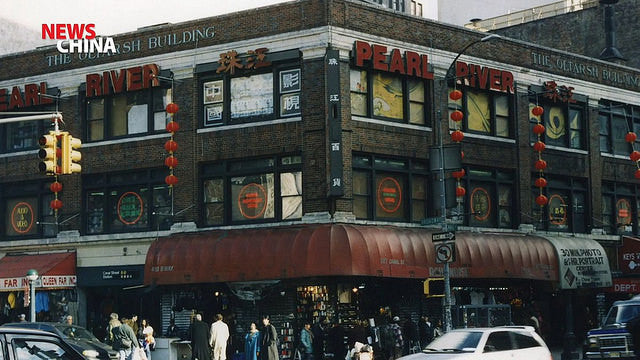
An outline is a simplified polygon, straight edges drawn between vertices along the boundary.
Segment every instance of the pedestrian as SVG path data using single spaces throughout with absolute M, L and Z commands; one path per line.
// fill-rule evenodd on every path
M 403 354 L 407 354 L 415 352 L 419 349 L 419 337 L 418 333 L 417 324 L 413 322 L 411 318 L 408 318 L 405 322 L 402 328 L 402 332 L 404 340 L 404 345 Z
M 24 314 L 20 314 L 19 317 L 19 322 L 26 322 L 26 315 Z
M 106 334 L 104 342 L 109 345 L 113 346 L 114 338 L 113 329 L 120 326 L 121 322 L 119 321 L 119 317 L 117 313 L 111 313 L 110 315 L 110 319 L 106 328 Z
M 326 336 L 327 340 L 327 352 L 333 355 L 333 359 L 344 359 L 347 350 L 344 343 L 345 332 L 341 325 L 334 322 L 329 325 Z M 354 345 L 349 344 L 349 348 Z
M 68 325 L 73 325 L 73 316 L 71 315 L 67 315 L 65 318 L 65 323 Z
M 318 319 L 316 323 L 313 325 L 311 330 L 313 335 L 313 351 L 314 351 L 313 355 L 316 360 L 323 360 L 324 344 L 325 340 L 327 337 L 327 331 L 328 319 Z
M 302 331 L 301 329 L 300 340 L 302 347 L 302 360 L 313 360 L 313 335 L 311 331 L 311 326 L 310 322 L 305 322 Z
M 155 349 L 155 339 L 153 335 L 154 331 L 147 319 L 141 319 L 141 327 L 143 336 L 142 343 L 142 347 L 144 350 L 148 360 L 151 360 L 151 351 Z
M 260 356 L 262 360 L 279 360 L 278 341 L 277 336 L 277 332 L 274 326 L 270 324 L 270 320 L 268 316 L 264 316 L 262 320 L 264 326 L 261 332 Z
M 442 335 L 443 333 L 443 325 L 441 320 L 438 320 L 436 325 L 434 328 L 434 339 Z
M 170 325 L 169 325 L 165 334 L 165 336 L 170 337 L 180 337 L 180 331 L 176 324 L 175 323 L 175 319 L 171 318 L 170 321 Z
M 65 316 L 65 324 L 69 326 L 63 330 L 63 333 L 67 336 L 71 338 L 75 338 L 76 334 L 76 327 L 73 326 L 73 317 L 72 315 L 69 315 Z
M 245 345 L 244 349 L 245 353 L 245 360 L 258 360 L 260 353 L 260 331 L 258 331 L 257 327 L 255 322 L 251 322 L 249 332 L 245 336 Z
M 216 314 L 215 318 L 216 320 L 211 326 L 209 344 L 213 350 L 213 354 L 214 360 L 226 360 L 226 352 L 227 342 L 229 338 L 229 332 L 228 325 L 223 322 L 223 316 L 220 314 Z
M 192 348 L 192 360 L 211 360 L 211 352 L 209 346 L 209 325 L 202 321 L 202 314 L 196 314 L 189 331 L 191 344 Z
M 393 340 L 392 347 L 393 345 L 392 354 L 393 358 L 396 359 L 402 356 L 402 353 L 404 345 L 404 340 L 401 327 L 399 326 L 400 318 L 396 316 L 392 318 L 392 322 L 390 325 L 390 329 L 393 335 Z
M 433 339 L 434 331 L 434 326 L 431 322 L 428 316 L 422 316 L 419 323 L 419 328 L 420 344 L 421 348 L 425 348 Z
M 136 353 L 139 349 L 139 346 L 136 335 L 131 326 L 132 323 L 130 319 L 123 318 L 120 326 L 115 327 L 112 329 L 113 337 L 113 344 L 112 346 L 114 350 L 118 351 L 120 360 L 130 360 L 137 359 Z

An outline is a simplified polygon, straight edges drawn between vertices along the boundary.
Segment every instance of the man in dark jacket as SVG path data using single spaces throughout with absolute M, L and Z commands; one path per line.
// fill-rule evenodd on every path
M 112 344 L 113 349 L 119 352 L 120 360 L 132 360 L 134 357 L 135 351 L 138 351 L 139 345 L 135 332 L 132 328 L 130 319 L 122 318 L 122 322 L 121 325 L 112 329 L 114 339 Z
M 211 360 L 211 351 L 209 345 L 209 325 L 202 321 L 202 315 L 197 313 L 193 322 L 190 327 L 190 336 L 192 351 L 192 360 Z
M 420 320 L 419 324 L 420 346 L 424 349 L 433 339 L 434 327 L 430 320 L 428 316 L 423 316 Z
M 279 360 L 279 352 L 278 345 L 277 332 L 274 326 L 270 324 L 269 316 L 263 316 L 263 323 L 264 327 L 261 331 L 261 339 L 260 356 L 262 360 Z

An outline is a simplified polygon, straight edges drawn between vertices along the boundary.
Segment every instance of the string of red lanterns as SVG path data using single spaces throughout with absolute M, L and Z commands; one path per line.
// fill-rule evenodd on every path
M 635 163 L 637 168 L 635 172 L 634 171 L 634 175 L 636 179 L 640 179 L 640 152 L 636 150 L 634 150 L 634 145 L 637 138 L 637 135 L 633 132 L 629 131 L 625 136 L 625 141 L 631 144 L 632 151 L 630 154 L 630 159 Z
M 454 130 L 451 134 L 452 141 L 459 143 L 464 139 L 464 133 L 459 129 L 461 121 L 463 120 L 464 114 L 461 110 L 457 109 L 450 113 L 450 118 L 454 123 Z M 462 170 L 452 172 L 452 176 L 456 179 L 456 194 L 457 202 L 461 203 L 466 193 L 466 189 L 461 185 L 461 178 L 464 177 L 465 173 L 464 169 L 460 169 Z M 461 99 L 463 95 L 460 90 L 454 89 L 449 94 L 449 98 L 455 102 Z M 461 158 L 464 158 L 464 154 L 461 150 Z
M 548 198 L 543 193 L 543 188 L 547 186 L 548 182 L 544 177 L 544 171 L 547 166 L 547 162 L 542 159 L 542 153 L 546 147 L 545 143 L 541 141 L 541 136 L 545 133 L 545 128 L 541 121 L 544 111 L 543 107 L 537 105 L 532 108 L 531 113 L 537 118 L 537 124 L 533 126 L 533 131 L 537 136 L 537 140 L 533 147 L 538 154 L 538 158 L 534 165 L 539 173 L 539 177 L 534 181 L 534 185 L 539 188 L 539 194 L 534 201 L 541 207 L 546 205 L 548 202 Z
M 58 177 L 56 174 L 54 182 L 50 184 L 50 189 L 54 194 L 54 198 L 50 203 L 50 208 L 54 210 L 54 215 L 57 219 L 59 209 L 61 209 L 63 205 L 62 201 L 58 199 L 58 194 L 62 189 L 62 184 L 58 181 Z
M 178 161 L 174 154 L 178 148 L 178 144 L 174 139 L 174 135 L 179 129 L 179 124 L 174 119 L 174 115 L 179 110 L 179 106 L 172 102 L 166 105 L 166 111 L 169 115 L 170 119 L 166 126 L 166 129 L 171 135 L 170 139 L 165 142 L 164 147 L 169 154 L 164 163 L 169 169 L 169 174 L 165 178 L 165 183 L 171 188 L 178 183 L 178 178 L 174 174 L 174 168 L 178 166 Z

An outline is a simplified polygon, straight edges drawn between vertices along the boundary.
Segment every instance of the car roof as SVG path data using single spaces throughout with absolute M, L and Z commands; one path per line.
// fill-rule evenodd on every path
M 487 327 L 460 328 L 451 331 L 468 331 L 489 332 L 511 330 L 517 331 L 518 330 L 523 330 L 529 332 L 535 332 L 535 330 L 532 326 L 520 325 L 513 325 L 509 326 Z
M 28 334 L 43 335 L 48 336 L 59 337 L 59 335 L 50 332 L 37 329 L 24 327 L 4 326 L 8 324 L 3 324 L 0 328 L 0 333 L 5 334 L 5 333 L 20 334 Z

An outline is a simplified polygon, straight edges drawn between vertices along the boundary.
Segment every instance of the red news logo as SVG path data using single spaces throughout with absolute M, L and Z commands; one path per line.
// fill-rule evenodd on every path
M 116 53 L 116 48 L 113 38 L 109 37 L 96 37 L 95 24 L 90 23 L 88 24 L 42 24 L 42 39 L 48 39 L 57 40 L 57 49 L 62 53 L 91 53 L 95 52 L 102 53 Z

